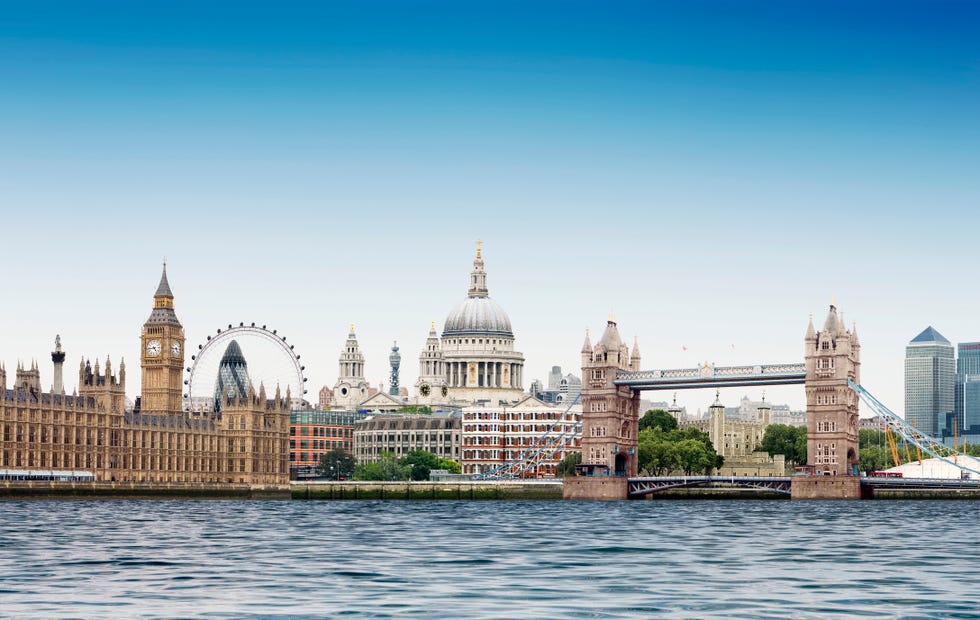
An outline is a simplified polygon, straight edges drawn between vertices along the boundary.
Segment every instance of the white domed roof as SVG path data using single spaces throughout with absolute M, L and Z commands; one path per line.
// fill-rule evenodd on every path
M 488 297 L 482 296 L 473 296 L 465 299 L 451 310 L 445 322 L 442 336 L 446 337 L 466 335 L 476 335 L 503 336 L 513 338 L 513 334 L 510 319 L 501 306 Z
M 477 252 L 470 278 L 470 284 L 467 297 L 450 312 L 444 324 L 443 337 L 461 336 L 463 335 L 513 337 L 510 319 L 504 310 L 495 302 L 490 299 L 486 283 L 486 274 L 480 248 L 480 243 L 478 242 Z

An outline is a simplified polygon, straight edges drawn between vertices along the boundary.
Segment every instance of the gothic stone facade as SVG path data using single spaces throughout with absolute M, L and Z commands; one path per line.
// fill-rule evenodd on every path
M 227 399 L 220 415 L 182 411 L 183 330 L 173 310 L 173 296 L 164 271 L 154 299 L 154 308 L 141 334 L 143 391 L 138 407 L 128 412 L 125 407 L 126 370 L 124 361 L 115 375 L 107 358 L 104 371 L 88 362 L 80 363 L 78 393 L 66 395 L 63 388 L 42 393 L 38 373 L 19 369 L 12 389 L 7 389 L 6 372 L 0 368 L 0 438 L 0 468 L 18 469 L 90 470 L 99 481 L 244 483 L 255 485 L 288 485 L 289 394 L 267 399 L 264 388 L 243 398 Z
M 851 331 L 847 330 L 835 306 L 831 305 L 822 330 L 816 333 L 811 319 L 805 339 L 807 418 L 807 447 L 808 463 L 818 475 L 858 475 L 858 396 L 847 384 L 849 379 L 856 384 L 860 384 L 860 345 L 855 328 Z
M 582 401 L 582 464 L 595 466 L 604 471 L 619 476 L 636 476 L 638 472 L 638 432 L 639 392 L 628 387 L 615 385 L 616 372 L 620 370 L 640 370 L 640 356 L 638 346 L 634 345 L 632 356 L 619 335 L 616 323 L 611 317 L 601 339 L 593 348 L 587 335 L 582 351 L 582 378 L 583 382 Z

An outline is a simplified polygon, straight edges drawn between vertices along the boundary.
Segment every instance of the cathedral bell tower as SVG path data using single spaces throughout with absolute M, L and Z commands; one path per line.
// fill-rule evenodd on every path
M 153 310 L 143 327 L 141 341 L 141 365 L 142 371 L 141 410 L 145 412 L 179 412 L 182 408 L 182 380 L 184 357 L 184 334 L 182 326 L 175 314 L 173 296 L 167 277 L 165 262 L 160 282 L 154 296 Z

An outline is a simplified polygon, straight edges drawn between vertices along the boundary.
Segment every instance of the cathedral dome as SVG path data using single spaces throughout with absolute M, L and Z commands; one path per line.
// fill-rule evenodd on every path
M 486 283 L 486 274 L 479 245 L 470 278 L 470 284 L 467 297 L 450 312 L 444 324 L 443 337 L 451 337 L 467 335 L 513 337 L 510 319 L 502 307 L 490 299 Z
M 481 297 L 473 296 L 464 300 L 451 310 L 446 319 L 442 336 L 449 337 L 468 335 L 476 335 L 499 336 L 513 338 L 513 334 L 510 319 L 501 306 L 488 297 Z

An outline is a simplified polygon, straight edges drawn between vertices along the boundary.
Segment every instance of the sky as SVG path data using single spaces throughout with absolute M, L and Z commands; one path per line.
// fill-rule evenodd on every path
M 820 326 L 833 299 L 862 339 L 862 384 L 895 411 L 902 413 L 904 345 L 930 324 L 955 343 L 980 339 L 977 247 L 970 233 L 980 222 L 980 7 L 970 2 L 694 2 L 378 2 L 262 3 L 0 2 L 0 256 L 3 266 L 0 354 L 11 378 L 17 361 L 38 358 L 47 387 L 54 335 L 62 335 L 71 390 L 80 356 L 128 360 L 128 395 L 139 393 L 139 340 L 165 256 L 177 311 L 192 350 L 226 324 L 256 321 L 287 335 L 305 362 L 311 401 L 321 385 L 333 385 L 350 322 L 355 324 L 371 384 L 388 383 L 387 355 L 394 340 L 402 350 L 402 385 L 414 385 L 427 330 L 465 296 L 477 239 L 482 240 L 491 297 L 510 314 L 527 379 L 545 379 L 552 365 L 577 373 L 586 328 L 597 338 L 613 310 L 624 338 L 639 340 L 645 369 L 801 361 L 808 316 Z M 804 407 L 802 387 L 770 388 L 769 400 Z M 677 396 L 690 409 L 705 408 L 715 395 L 697 392 Z M 721 391 L 726 405 L 756 393 L 735 388 Z

